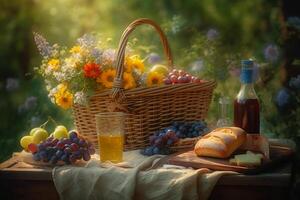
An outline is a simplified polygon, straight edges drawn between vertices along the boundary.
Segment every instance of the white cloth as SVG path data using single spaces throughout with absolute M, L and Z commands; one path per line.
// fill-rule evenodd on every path
M 157 156 L 145 157 L 139 154 L 137 150 L 124 153 L 125 162 L 118 166 L 110 164 L 102 164 L 97 160 L 93 159 L 84 167 L 69 166 L 57 167 L 53 170 L 53 177 L 54 183 L 61 199 L 83 200 L 88 199 L 107 199 L 112 200 L 119 199 L 123 200 L 138 199 L 160 199 L 164 200 L 169 199 L 175 200 L 178 199 L 208 199 L 214 186 L 220 177 L 225 174 L 234 174 L 234 172 L 219 172 L 221 171 L 212 172 L 207 169 L 201 169 L 197 170 L 189 169 L 167 169 L 165 168 L 151 169 L 154 163 L 159 160 L 162 156 Z

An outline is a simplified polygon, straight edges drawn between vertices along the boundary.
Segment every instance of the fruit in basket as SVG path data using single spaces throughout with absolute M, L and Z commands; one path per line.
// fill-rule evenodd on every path
M 174 84 L 191 83 L 199 83 L 203 82 L 202 80 L 197 77 L 193 76 L 190 74 L 182 70 L 180 70 L 174 69 L 173 71 L 168 74 L 167 78 L 164 79 L 164 83 L 167 85 L 170 84 Z
M 164 66 L 166 65 L 157 64 L 153 66 L 150 70 L 150 72 L 155 72 L 160 74 L 167 75 L 169 71 L 168 67 Z
M 53 133 L 53 137 L 57 139 L 66 138 L 68 137 L 68 131 L 65 126 L 60 125 L 56 127 Z
M 27 151 L 28 149 L 28 145 L 32 143 L 33 139 L 33 137 L 31 136 L 25 136 L 21 138 L 20 143 L 20 144 L 23 149 Z
M 140 151 L 144 155 L 150 156 L 156 154 L 161 154 L 166 155 L 172 153 L 170 147 L 180 140 L 178 139 L 190 138 L 197 137 L 209 132 L 206 122 L 202 121 L 197 121 L 193 122 L 173 122 L 172 125 L 162 130 L 157 132 L 153 135 L 149 137 L 149 140 L 150 146 Z

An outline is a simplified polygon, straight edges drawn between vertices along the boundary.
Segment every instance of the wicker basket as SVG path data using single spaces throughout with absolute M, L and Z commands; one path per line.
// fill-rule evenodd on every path
M 172 55 L 166 38 L 160 27 L 150 19 L 138 19 L 130 24 L 123 33 L 119 44 L 116 62 L 117 73 L 114 82 L 113 90 L 96 91 L 94 95 L 90 98 L 89 107 L 74 105 L 74 115 L 76 128 L 79 132 L 93 142 L 96 147 L 98 147 L 95 120 L 95 114 L 101 112 L 122 111 L 129 114 L 125 122 L 125 150 L 130 150 L 143 148 L 149 144 L 149 136 L 159 129 L 167 127 L 174 121 L 192 121 L 205 119 L 212 96 L 212 92 L 216 85 L 216 81 L 210 81 L 199 83 L 191 83 L 168 85 L 146 88 L 137 88 L 126 90 L 122 89 L 122 79 L 125 50 L 130 33 L 138 26 L 144 24 L 151 25 L 159 34 L 164 50 L 165 55 L 167 59 L 169 68 L 172 69 L 173 65 Z M 176 149 L 189 146 L 194 145 L 195 139 L 185 139 L 173 147 Z

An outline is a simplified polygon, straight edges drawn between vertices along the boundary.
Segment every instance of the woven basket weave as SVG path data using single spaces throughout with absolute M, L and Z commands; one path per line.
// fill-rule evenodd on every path
M 216 85 L 216 81 L 208 81 L 200 83 L 190 83 L 141 88 L 137 88 L 126 90 L 122 89 L 122 77 L 124 66 L 124 56 L 127 43 L 130 33 L 138 26 L 144 24 L 152 26 L 159 34 L 164 50 L 165 55 L 167 59 L 169 68 L 172 69 L 173 65 L 172 55 L 166 38 L 160 27 L 152 20 L 143 18 L 136 20 L 129 25 L 123 33 L 119 44 L 116 62 L 116 67 L 117 71 L 112 90 L 107 90 L 95 91 L 95 93 L 90 99 L 89 106 L 87 107 L 76 105 L 73 107 L 75 123 L 77 130 L 91 141 L 97 149 L 98 145 L 96 132 L 95 115 L 100 112 L 122 111 L 129 114 L 125 121 L 125 150 L 130 150 L 144 148 L 149 144 L 149 136 L 158 130 L 167 127 L 174 121 L 188 121 L 203 120 L 206 116 L 211 99 L 213 90 Z M 181 141 L 173 147 L 176 149 L 193 145 L 196 139 L 186 139 Z

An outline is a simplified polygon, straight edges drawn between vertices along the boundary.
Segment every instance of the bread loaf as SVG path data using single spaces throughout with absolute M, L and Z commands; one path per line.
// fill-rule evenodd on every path
M 236 127 L 225 127 L 223 128 L 219 128 L 209 133 L 203 137 L 197 142 L 195 146 L 194 151 L 198 156 L 204 156 L 220 158 L 226 158 L 230 156 L 235 150 L 245 142 L 246 138 L 246 134 L 244 130 L 240 128 Z

